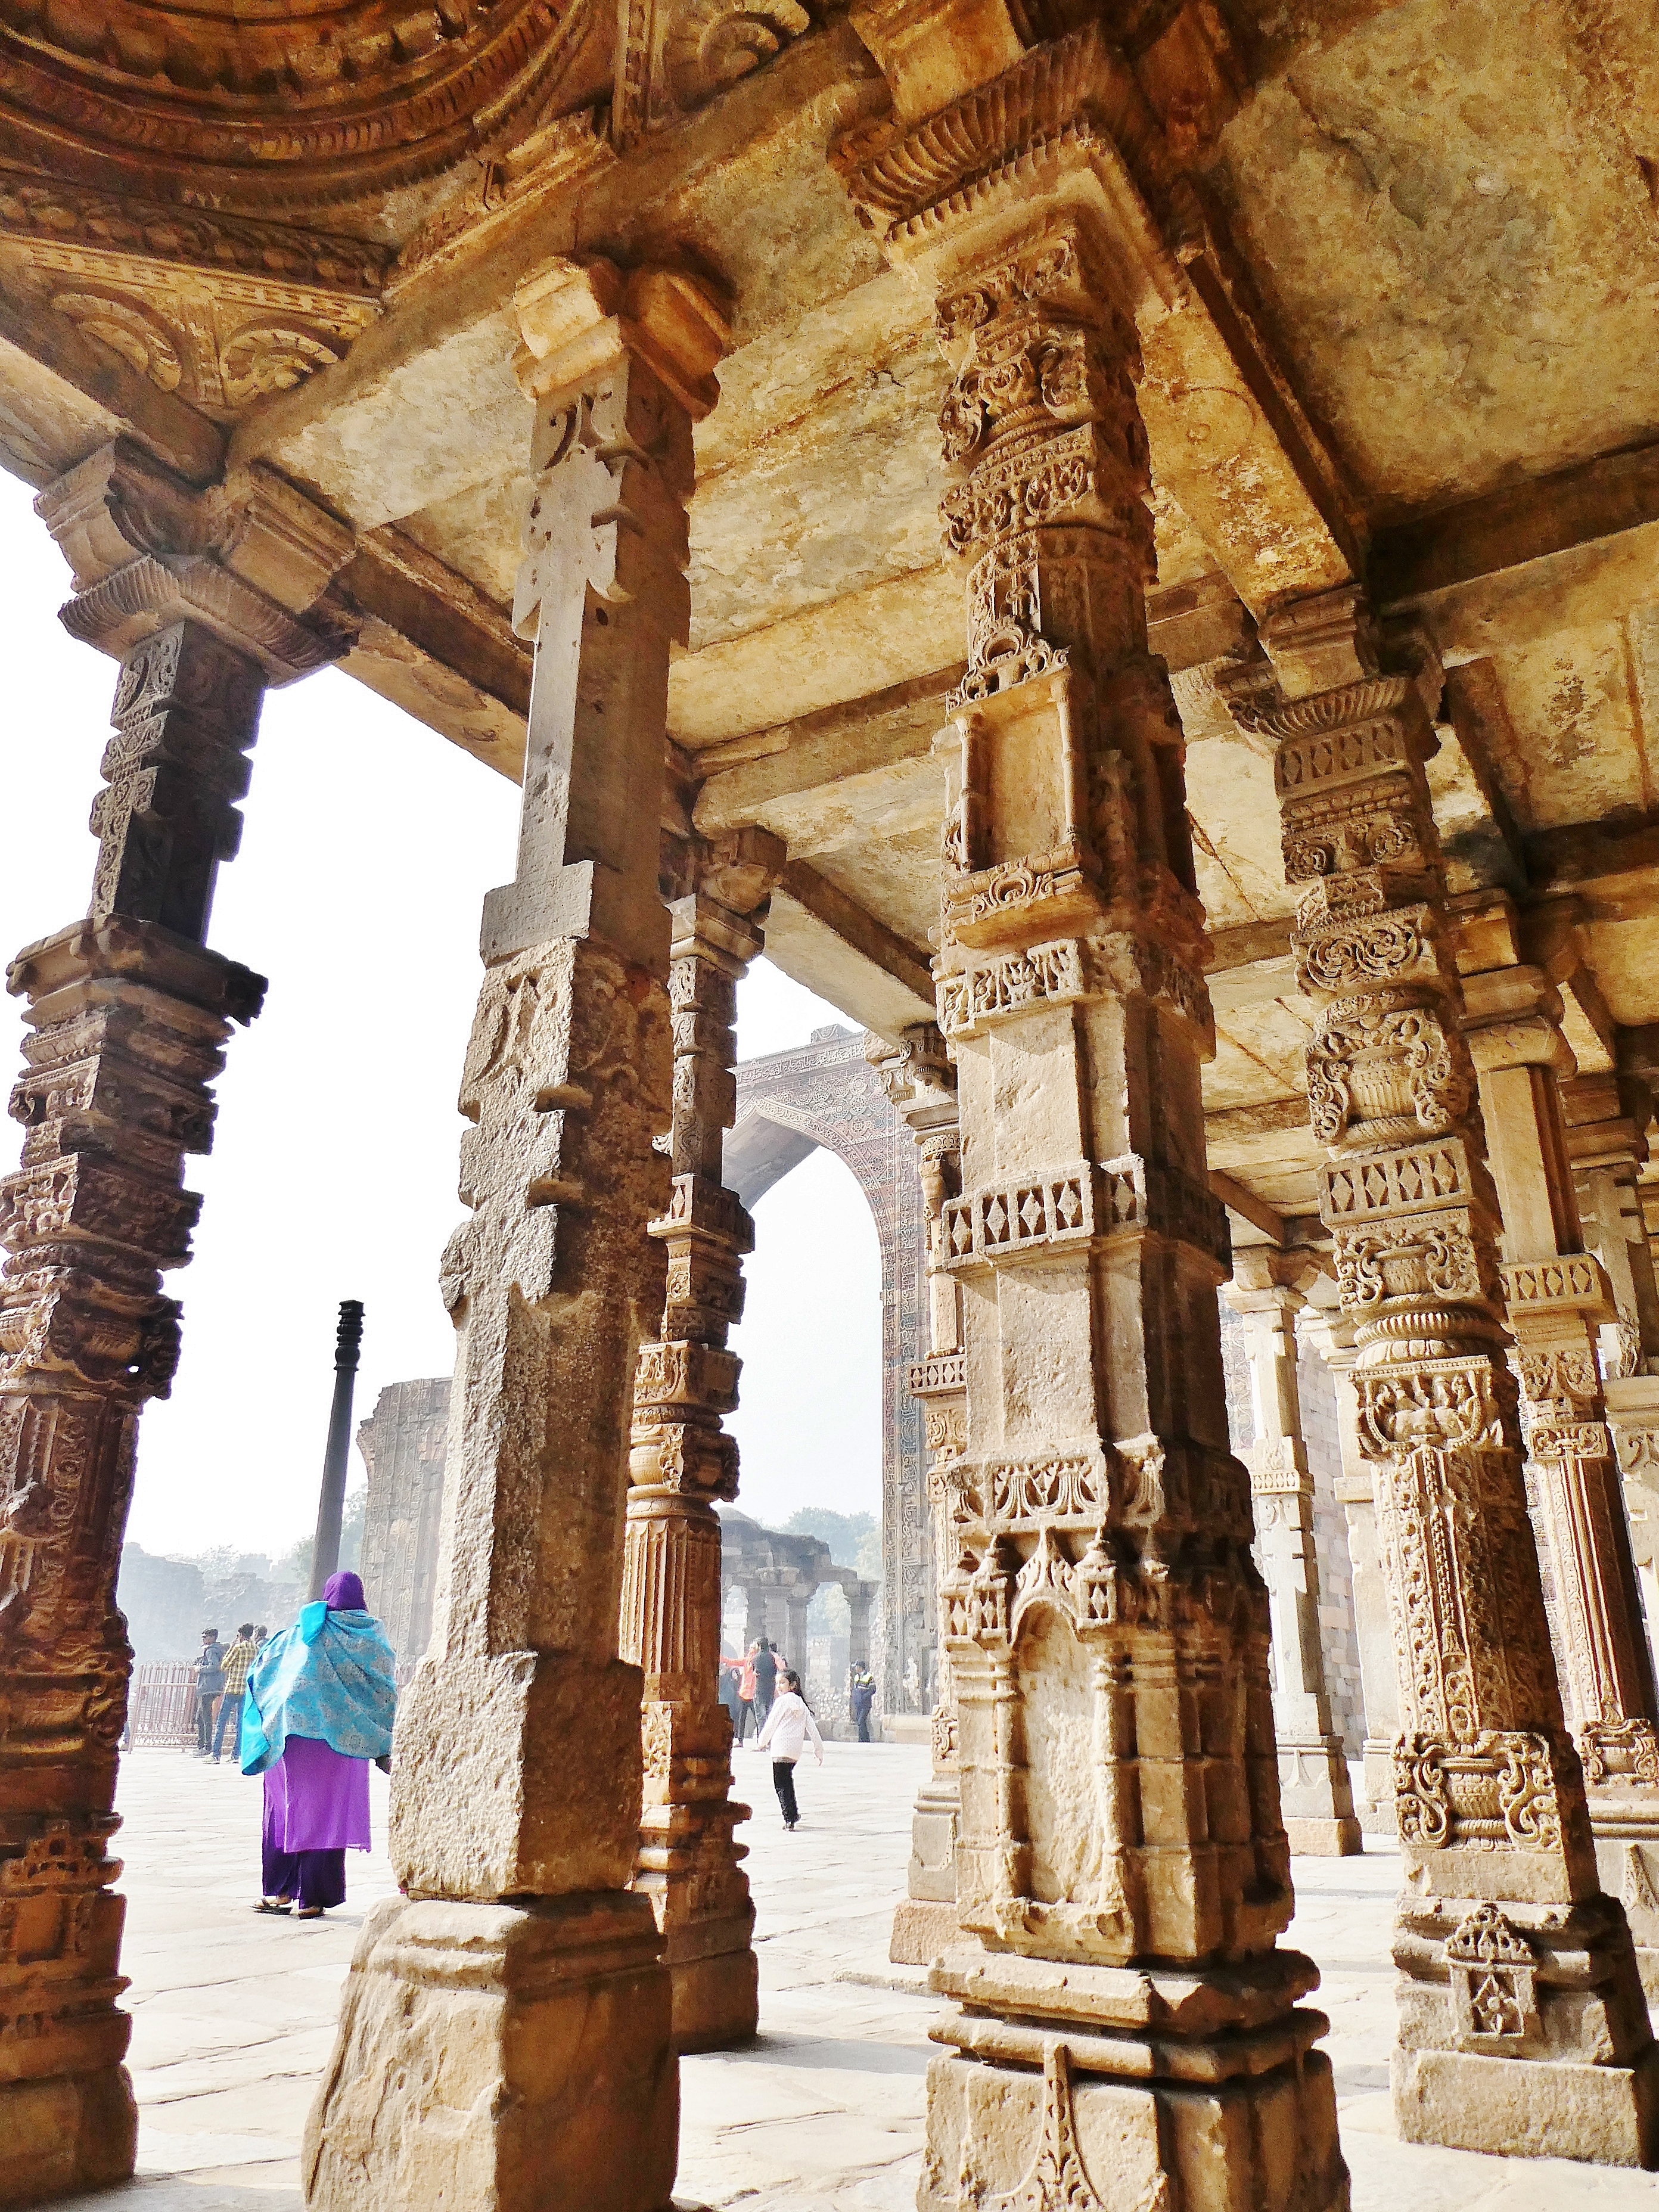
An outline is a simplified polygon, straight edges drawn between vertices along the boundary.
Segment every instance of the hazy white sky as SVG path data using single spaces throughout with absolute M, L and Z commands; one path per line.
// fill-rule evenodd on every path
M 184 1353 L 171 1398 L 146 1410 L 130 1534 L 152 1551 L 197 1552 L 217 1542 L 277 1551 L 312 1528 L 329 1405 L 337 1301 L 358 1296 L 368 1307 L 357 1416 L 391 1381 L 450 1371 L 453 1334 L 436 1290 L 437 1256 L 458 1218 L 456 1081 L 480 975 L 476 944 L 482 894 L 511 875 L 517 790 L 347 678 L 326 672 L 266 699 L 240 858 L 221 871 L 210 942 L 271 979 L 264 1013 L 230 1044 L 213 1155 L 187 1164 L 187 1182 L 205 1197 L 192 1265 L 168 1279 L 184 1306 Z M 762 1200 L 742 1330 L 744 1509 L 771 1522 L 810 1503 L 880 1512 L 879 1274 L 874 1224 L 849 1170 L 820 1152 Z M 95 848 L 86 826 L 106 737 L 115 664 L 69 639 L 56 620 L 69 574 L 19 483 L 0 475 L 0 592 L 7 686 L 0 708 L 0 780 L 5 828 L 0 881 L 0 960 L 84 912 Z M 761 963 L 739 994 L 739 1052 L 747 1057 L 800 1042 L 838 1012 Z M 0 1068 L 8 1086 L 21 1060 L 19 1002 L 0 997 Z M 21 1132 L 7 1123 L 0 1168 L 15 1165 Z

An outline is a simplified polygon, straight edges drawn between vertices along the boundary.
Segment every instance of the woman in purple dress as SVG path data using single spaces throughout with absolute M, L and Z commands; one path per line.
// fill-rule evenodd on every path
M 264 1776 L 263 1879 L 256 1911 L 312 1919 L 345 1900 L 344 1850 L 370 1849 L 368 1763 L 371 1759 L 388 1771 L 396 1700 L 395 1657 L 377 1622 L 368 1613 L 362 1581 L 350 1571 L 330 1577 L 321 1599 L 303 1607 L 295 1626 L 267 1641 L 251 1671 L 243 1714 L 240 1764 L 244 1774 Z

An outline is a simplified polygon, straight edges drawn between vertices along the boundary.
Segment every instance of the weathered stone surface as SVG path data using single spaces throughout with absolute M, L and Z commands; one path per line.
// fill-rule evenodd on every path
M 91 814 L 100 848 L 87 919 L 27 949 L 10 964 L 9 988 L 27 999 L 26 1062 L 10 1104 L 25 1133 L 21 1168 L 0 1181 L 0 1239 L 9 1254 L 0 1283 L 0 2202 L 20 2205 L 131 2172 L 137 2122 L 124 2066 L 131 2022 L 117 2008 L 124 1903 L 110 1892 L 121 1867 L 107 1852 L 131 1654 L 114 1592 L 143 1404 L 168 1389 L 179 1352 L 179 1306 L 161 1293 L 162 1273 L 187 1261 L 200 1200 L 181 1187 L 185 1157 L 209 1150 L 227 1041 L 260 1009 L 264 981 L 204 945 L 216 870 L 234 851 L 263 688 L 261 667 L 170 600 L 172 574 L 143 550 L 189 513 L 137 463 L 107 454 L 55 489 L 49 504 L 87 589 L 74 604 L 82 630 L 123 655 L 100 793 Z M 142 618 L 97 599 L 100 583 L 146 569 Z M 161 512 L 140 532 L 120 502 L 100 495 L 119 476 L 131 496 L 156 488 Z M 288 618 L 250 592 L 240 605 L 262 607 L 281 628 Z
M 1651 2155 L 1640 2087 L 1654 2047 L 1623 1908 L 1600 1893 L 1579 1759 L 1564 1720 L 1522 1473 L 1520 1421 L 1498 1325 L 1498 1202 L 1474 1115 L 1475 1067 L 1494 1057 L 1490 1037 L 1470 1056 L 1423 768 L 1441 673 L 1431 655 L 1407 673 L 1383 675 L 1364 605 L 1350 592 L 1285 611 L 1267 631 L 1282 696 L 1249 718 L 1275 739 L 1287 879 L 1301 888 L 1294 943 L 1301 986 L 1322 1009 L 1307 1058 L 1310 1121 L 1328 1157 L 1320 1181 L 1345 1311 L 1354 1319 L 1358 1431 L 1375 1472 L 1376 1514 L 1398 1658 L 1401 1731 L 1393 1747 L 1399 1830 L 1408 1875 L 1396 1937 L 1402 2051 L 1474 2050 L 1522 2071 L 1584 2061 L 1608 2070 L 1600 2094 L 1626 2117 L 1618 2138 Z M 1444 2127 L 1446 2142 L 1489 2147 L 1486 2117 L 1443 2098 L 1401 2124 Z M 1547 1448 L 1553 1413 L 1533 1432 L 1534 1449 Z M 1408 2100 L 1413 2070 L 1401 2065 L 1395 2094 Z M 1538 1185 L 1545 1211 L 1562 1193 Z M 1511 1239 L 1530 1233 L 1516 1212 Z
M 659 2212 L 672 2178 L 677 2085 L 662 1938 L 647 1899 L 630 1896 L 641 1814 L 641 1670 L 617 1656 L 635 1360 L 664 1316 L 663 1256 L 647 1226 L 669 1200 L 670 1164 L 653 1147 L 674 1118 L 666 921 L 657 884 L 662 785 L 668 651 L 683 634 L 691 411 L 710 404 L 720 319 L 709 295 L 681 279 L 559 264 L 520 295 L 521 374 L 536 402 L 534 470 L 516 617 L 537 640 L 516 878 L 486 898 L 481 941 L 487 967 L 463 1073 L 461 1191 L 471 1214 L 445 1251 L 442 1283 L 459 1334 L 437 1627 L 399 1718 L 390 1845 L 410 1918 L 346 2004 L 337 2051 L 311 2121 L 308 2199 L 321 2207 L 407 2202 L 407 2132 L 374 2119 L 413 2080 L 416 2108 L 441 2090 L 459 2011 L 475 1956 L 484 1985 L 471 2075 L 455 2092 L 471 2122 L 428 2179 L 463 2205 L 544 2203 L 549 2132 L 587 2202 L 627 2212 Z M 431 1926 L 451 1963 L 429 1978 L 421 1931 Z
M 574 1896 L 522 1906 L 387 1899 L 364 1924 L 347 1983 L 337 2051 L 307 2129 L 301 2161 L 308 2203 L 390 2208 L 455 2203 L 531 2212 L 557 2200 L 608 2212 L 666 2212 L 677 2157 L 678 2082 L 668 2042 L 668 1991 L 650 1910 L 642 1899 Z

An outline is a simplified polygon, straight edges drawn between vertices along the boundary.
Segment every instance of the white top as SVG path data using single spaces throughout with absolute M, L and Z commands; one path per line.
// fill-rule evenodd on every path
M 817 1748 L 817 1762 L 823 1764 L 823 1742 L 814 1718 L 802 1698 L 796 1692 L 785 1692 L 774 1702 L 757 1744 L 757 1750 L 771 1749 L 775 1760 L 793 1762 L 799 1759 L 809 1736 Z

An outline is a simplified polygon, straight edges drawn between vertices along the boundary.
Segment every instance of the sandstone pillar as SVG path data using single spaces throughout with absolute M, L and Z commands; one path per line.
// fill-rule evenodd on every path
M 1365 1717 L 1363 1796 L 1355 1811 L 1363 1831 L 1392 1838 L 1397 1834 L 1394 1771 L 1394 1741 L 1400 1729 L 1399 1688 L 1388 1589 L 1377 1529 L 1372 1469 L 1360 1437 L 1358 1384 L 1355 1376 L 1357 1323 L 1351 1315 L 1322 1315 L 1310 1332 L 1334 1381 L 1341 1465 L 1336 1491 L 1345 1513 L 1352 1579 L 1352 1597 Z
M 486 899 L 481 942 L 486 971 L 463 1075 L 461 1192 L 472 1213 L 446 1250 L 441 1277 L 459 1335 L 437 1622 L 399 1717 L 390 1852 L 403 1891 L 368 1917 L 348 1978 L 336 2049 L 306 2131 L 307 2202 L 346 2212 L 425 2203 L 521 2212 L 558 2200 L 595 2212 L 665 2212 L 675 2169 L 678 2098 L 669 1978 L 650 1899 L 633 1890 L 641 1808 L 641 1672 L 617 1656 L 630 1422 L 640 1346 L 658 1336 L 665 1306 L 663 1248 L 647 1226 L 667 1207 L 672 1079 L 668 921 L 657 889 L 668 659 L 688 620 L 686 505 L 692 484 L 691 419 L 711 404 L 724 328 L 711 300 L 689 280 L 562 264 L 520 287 L 520 380 L 535 400 L 531 494 L 514 617 L 536 641 L 517 878 Z
M 1153 570 L 1146 441 L 1137 406 L 1136 266 L 1124 244 L 1122 167 L 1096 132 L 1113 64 L 1092 33 L 1020 58 L 1012 28 L 1000 58 L 939 27 L 922 68 L 915 10 L 867 7 L 854 18 L 897 83 L 898 117 L 842 149 L 843 173 L 898 258 L 932 286 L 951 378 L 943 406 L 946 539 L 967 570 L 969 668 L 940 743 L 948 776 L 937 1010 L 957 1067 L 963 1189 L 943 1204 L 944 1264 L 962 1285 L 968 1448 L 951 1468 L 941 1629 L 957 1690 L 961 1811 L 956 1866 L 961 1925 L 981 1942 L 947 1950 L 931 1978 L 959 2007 L 933 2033 L 954 2051 L 931 2066 L 923 2212 L 980 2203 L 1174 2203 L 1188 2212 L 1334 2209 L 1347 2198 L 1321 2016 L 1296 2008 L 1317 1973 L 1274 1945 L 1292 1909 L 1272 1725 L 1267 1596 L 1252 1558 L 1249 1476 L 1228 1450 L 1216 1291 L 1228 1267 L 1224 1212 L 1208 1190 L 1199 1069 L 1213 1045 L 1185 812 L 1182 738 L 1164 667 L 1146 653 L 1145 589 Z M 963 56 L 996 82 L 930 115 Z
M 731 1801 L 731 1723 L 716 1692 L 720 1643 L 720 1529 L 713 1501 L 736 1498 L 738 1454 L 720 1424 L 735 1406 L 739 1363 L 726 1342 L 743 1305 L 742 1259 L 754 1241 L 748 1214 L 721 1181 L 722 1142 L 735 1115 L 733 1025 L 737 983 L 762 946 L 758 923 L 785 854 L 780 841 L 749 830 L 710 848 L 696 840 L 679 859 L 689 889 L 672 903 L 670 995 L 673 1027 L 672 1196 L 666 1214 L 649 1227 L 667 1251 L 668 1289 L 659 1340 L 642 1346 L 635 1382 L 622 1619 L 622 1656 L 644 1671 L 644 1796 L 635 1888 L 652 1901 L 672 1982 L 673 2047 L 679 2051 L 720 2048 L 753 2037 L 757 2025 L 757 1970 L 750 1941 L 754 1914 L 732 1831 L 749 1809 Z
M 1406 1874 L 1394 1948 L 1402 1980 L 1394 2085 L 1396 2119 L 1408 2139 L 1636 2165 L 1652 2158 L 1658 2064 L 1623 1908 L 1600 1890 L 1578 1758 L 1563 1718 L 1523 1483 L 1518 1410 L 1500 1318 L 1497 1198 L 1486 1164 L 1424 764 L 1434 744 L 1422 691 L 1412 677 L 1384 675 L 1357 594 L 1349 590 L 1274 617 L 1262 633 L 1287 698 L 1257 718 L 1275 744 L 1286 873 L 1299 898 L 1293 942 L 1301 987 L 1321 1007 L 1307 1065 L 1313 1126 L 1329 1158 L 1321 1174 L 1322 1213 L 1334 1233 L 1343 1306 L 1358 1321 L 1356 1377 L 1400 1658 L 1402 1731 L 1395 1748 L 1396 1799 Z
M 233 1029 L 259 1012 L 264 981 L 204 945 L 218 865 L 234 855 L 264 687 L 314 669 L 337 648 L 233 571 L 196 552 L 198 499 L 135 448 L 104 448 L 43 493 L 36 505 L 75 572 L 65 627 L 120 661 L 101 791 L 91 813 L 99 848 L 87 916 L 18 955 L 8 986 L 27 1000 L 25 1069 L 12 1093 L 11 1115 L 24 1126 L 21 1167 L 0 1186 L 0 2204 L 23 2204 L 121 2179 L 133 2166 L 137 2118 L 123 2060 L 131 2024 L 117 2006 L 124 1900 L 111 1893 L 120 1863 L 107 1854 L 131 1652 L 114 1598 L 143 1404 L 167 1394 L 179 1355 L 180 1306 L 161 1293 L 162 1273 L 186 1263 L 201 1200 L 181 1186 L 185 1156 L 210 1149 L 216 1108 L 212 1092 Z M 221 534 L 257 546 L 270 514 L 252 483 L 220 499 Z M 327 581 L 327 562 L 304 572 L 297 544 L 287 580 L 302 605 Z
M 948 1266 L 944 1240 L 945 1204 L 961 1191 L 960 1134 L 955 1070 L 937 1030 L 929 1024 L 907 1032 L 898 1050 L 869 1048 L 887 1093 L 917 1142 L 927 1239 L 928 1341 L 922 1357 L 909 1367 L 908 1389 L 924 1406 L 935 1582 L 950 1563 L 947 1473 L 963 1455 L 967 1443 L 960 1285 Z M 962 1936 L 956 1910 L 956 1850 L 960 1810 L 955 1692 L 948 1648 L 937 1629 L 936 1698 L 932 1723 L 932 1771 L 915 1801 L 906 1898 L 896 1909 L 889 1955 L 895 1963 L 927 1964 Z
M 1617 1317 L 1601 1331 L 1602 1373 L 1608 1380 L 1650 1376 L 1659 1364 L 1659 1292 L 1639 1194 L 1640 1173 L 1649 1157 L 1645 1132 L 1653 1115 L 1653 1094 L 1640 1079 L 1608 1072 L 1577 1076 L 1561 1085 L 1567 1149 L 1571 1164 L 1584 1245 L 1601 1260 L 1608 1279 Z
M 1284 1822 L 1292 1851 L 1334 1856 L 1357 1854 L 1363 1847 L 1342 1741 L 1333 1727 L 1319 1622 L 1320 1589 L 1313 1522 L 1313 1485 L 1301 1423 L 1296 1318 L 1304 1300 L 1295 1285 L 1307 1267 L 1306 1259 L 1264 1247 L 1235 1252 L 1232 1280 L 1222 1295 L 1243 1320 L 1251 1377 L 1256 1434 L 1250 1469 L 1257 1554 L 1269 1592 L 1274 1675 L 1273 1707 Z
M 1659 1994 L 1659 1735 L 1656 1735 L 1654 1679 L 1614 1448 L 1603 1401 L 1598 1347 L 1617 1314 L 1607 1272 L 1583 1247 L 1558 1083 L 1575 1065 L 1559 1024 L 1562 1002 L 1543 971 L 1518 961 L 1514 908 L 1497 898 L 1464 922 L 1466 1024 L 1503 1223 L 1506 1313 L 1516 1342 L 1536 1524 L 1545 1563 L 1564 1704 L 1583 1766 L 1598 1860 L 1605 1886 L 1624 1898 L 1648 1991 Z M 1473 964 L 1509 956 L 1501 967 Z
M 872 1608 L 879 1585 L 872 1582 L 859 1580 L 845 1589 L 849 1610 L 848 1667 L 862 1664 L 868 1666 L 871 1661 L 871 1638 L 870 1632 Z

